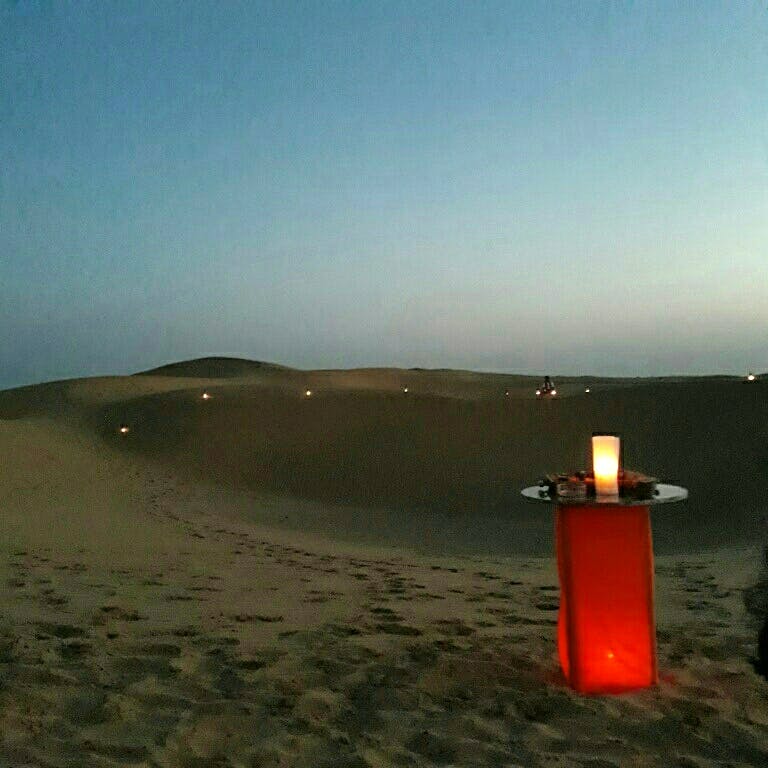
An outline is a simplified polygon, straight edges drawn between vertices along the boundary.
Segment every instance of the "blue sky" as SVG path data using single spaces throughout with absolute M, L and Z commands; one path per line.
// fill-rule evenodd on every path
M 253 2 L 73 3 L 0 1 L 0 387 L 71 376 L 124 373 L 175 360 L 206 355 L 235 355 L 306 367 L 385 365 L 471 368 L 500 371 L 642 375 L 768 370 L 768 10 L 764 2 Z

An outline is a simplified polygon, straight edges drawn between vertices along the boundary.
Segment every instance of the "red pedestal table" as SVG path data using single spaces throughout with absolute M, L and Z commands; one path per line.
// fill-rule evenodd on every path
M 570 686 L 581 693 L 615 693 L 649 686 L 657 683 L 657 673 L 654 604 L 654 571 L 649 506 L 684 500 L 688 491 L 677 486 L 659 484 L 652 499 L 640 500 L 619 497 L 576 499 L 553 497 L 541 486 L 526 488 L 522 493 L 526 498 L 556 504 L 555 535 L 561 595 L 558 622 L 558 649 L 561 667 Z

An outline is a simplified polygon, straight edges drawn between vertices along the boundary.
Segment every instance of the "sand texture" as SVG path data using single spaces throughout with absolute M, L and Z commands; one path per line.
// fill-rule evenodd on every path
M 765 504 L 756 477 L 766 466 L 768 383 L 712 379 L 646 382 L 594 380 L 587 399 L 582 380 L 563 381 L 564 399 L 550 404 L 531 400 L 531 381 L 519 377 L 428 371 L 299 372 L 275 366 L 245 367 L 197 360 L 168 372 L 61 382 L 0 393 L 0 767 L 114 766 L 180 768 L 382 768 L 390 766 L 736 767 L 768 765 L 768 682 L 754 670 L 757 634 L 768 607 L 768 579 L 762 567 Z M 632 465 L 691 487 L 691 502 L 653 517 L 661 552 L 656 563 L 658 643 L 662 681 L 656 688 L 616 696 L 580 697 L 565 687 L 556 662 L 557 579 L 552 551 L 551 510 L 518 500 L 519 489 L 546 471 L 586 461 L 581 442 L 600 423 L 625 431 Z M 700 476 L 705 468 L 718 468 L 718 481 Z

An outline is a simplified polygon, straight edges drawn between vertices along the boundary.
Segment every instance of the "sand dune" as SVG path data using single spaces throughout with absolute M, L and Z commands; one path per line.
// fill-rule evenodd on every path
M 570 380 L 557 381 L 563 397 L 543 403 L 533 397 L 534 380 L 494 375 L 384 369 L 306 372 L 268 367 L 247 377 L 220 379 L 161 376 L 114 377 L 58 383 L 0 393 L 0 417 L 49 416 L 62 420 L 122 451 L 158 462 L 189 481 L 213 483 L 253 497 L 290 499 L 283 523 L 321 533 L 328 526 L 352 540 L 381 540 L 394 545 L 432 547 L 431 551 L 548 554 L 551 550 L 549 515 L 524 503 L 518 491 L 546 471 L 587 466 L 592 430 L 621 431 L 626 465 L 690 488 L 690 502 L 655 513 L 656 546 L 663 553 L 751 541 L 764 530 L 765 494 L 755 474 L 768 464 L 768 401 L 765 383 L 716 378 L 632 382 L 594 381 L 590 395 Z M 132 426 L 127 438 L 116 431 L 122 423 Z M 307 520 L 307 510 L 314 502 L 322 508 Z M 199 398 L 205 389 L 213 396 L 207 403 Z M 207 367 L 195 360 L 192 371 Z
M 563 381 L 566 398 L 546 404 L 531 399 L 531 379 L 480 374 L 387 370 L 306 372 L 272 367 L 220 378 L 198 378 L 216 369 L 197 364 L 170 374 L 76 380 L 0 392 L 0 584 L 0 766 L 304 766 L 590 766 L 760 766 L 768 764 L 768 685 L 751 667 L 762 602 L 751 588 L 759 578 L 765 506 L 758 478 L 768 459 L 767 383 L 716 379 L 639 382 L 593 381 L 593 394 L 583 396 L 583 381 Z M 578 697 L 562 684 L 555 656 L 557 589 L 548 512 L 518 501 L 519 487 L 548 469 L 585 464 L 588 434 L 600 427 L 624 432 L 627 463 L 691 487 L 691 502 L 656 515 L 658 624 L 662 684 L 656 689 L 613 697 Z
M 206 378 L 227 378 L 240 377 L 272 371 L 288 370 L 283 366 L 266 362 L 238 358 L 222 357 L 209 357 L 172 363 L 135 374 L 139 376 L 160 376 Z

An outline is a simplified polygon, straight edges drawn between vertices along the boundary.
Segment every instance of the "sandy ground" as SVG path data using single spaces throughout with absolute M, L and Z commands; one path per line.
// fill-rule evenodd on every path
M 579 697 L 565 687 L 557 666 L 555 641 L 558 589 L 553 558 L 518 555 L 511 540 L 508 555 L 445 551 L 440 539 L 407 548 L 381 509 L 370 513 L 375 536 L 339 529 L 346 518 L 366 516 L 362 507 L 338 511 L 321 499 L 280 498 L 268 485 L 260 496 L 248 482 L 223 484 L 168 459 L 155 442 L 148 448 L 115 439 L 91 418 L 131 399 L 187 391 L 191 382 L 172 377 L 85 380 L 0 400 L 0 551 L 0 766 L 94 766 L 370 768 L 389 766 L 685 766 L 768 766 L 768 683 L 753 670 L 758 622 L 745 608 L 744 593 L 760 576 L 761 547 L 745 540 L 692 554 L 666 554 L 657 558 L 657 614 L 661 683 L 657 688 L 611 697 Z M 297 520 L 318 517 L 303 530 Z M 193 387 L 216 384 L 201 378 Z

